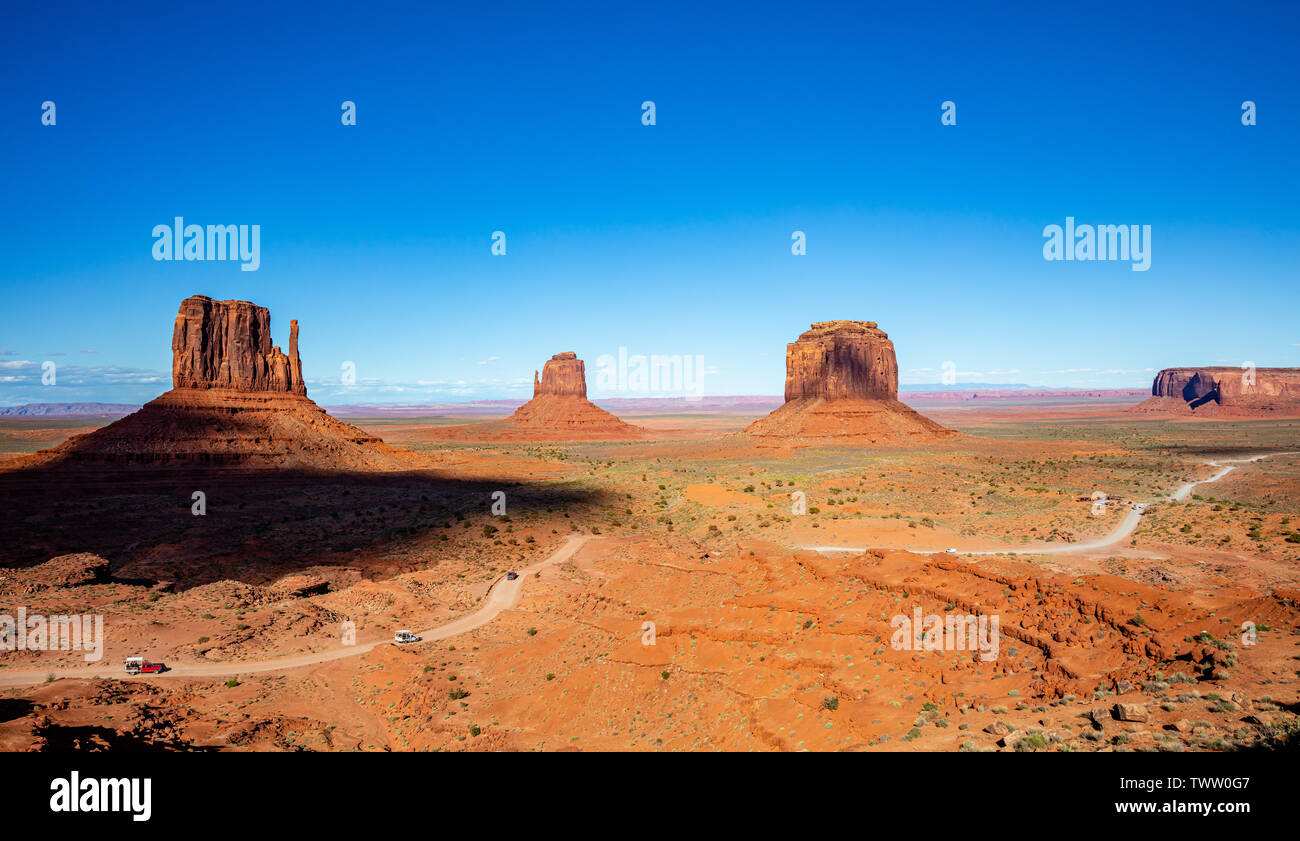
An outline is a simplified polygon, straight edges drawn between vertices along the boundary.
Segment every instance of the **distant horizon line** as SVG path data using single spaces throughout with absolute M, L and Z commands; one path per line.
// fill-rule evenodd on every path
M 955 385 L 935 384 L 900 384 L 899 394 L 950 393 L 970 391 L 1087 392 L 1104 392 L 1118 395 L 1129 392 L 1149 393 L 1152 386 L 1102 387 L 1055 386 L 1035 386 L 1023 384 L 972 383 Z M 363 400 L 322 404 L 324 408 L 356 406 L 367 406 L 397 408 L 406 407 L 471 406 L 519 406 L 530 398 L 518 397 L 500 397 L 496 398 L 474 398 L 463 400 L 424 400 L 390 401 Z M 768 394 L 653 395 L 587 396 L 593 402 L 622 402 L 671 401 L 695 403 L 709 401 L 767 401 L 784 402 L 784 395 Z M 93 400 L 64 400 L 42 402 L 0 403 L 0 416 L 18 409 L 36 409 L 54 407 L 101 407 L 108 410 L 136 410 L 145 403 Z

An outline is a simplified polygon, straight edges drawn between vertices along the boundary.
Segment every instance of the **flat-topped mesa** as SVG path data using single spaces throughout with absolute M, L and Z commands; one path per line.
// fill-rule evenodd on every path
M 222 389 L 244 392 L 276 392 L 306 395 L 297 344 L 298 329 L 296 320 L 291 322 L 288 356 L 271 342 L 269 309 L 244 301 L 215 301 L 204 295 L 193 295 L 182 302 L 175 320 L 172 343 L 173 357 L 173 387 L 179 389 Z
M 586 399 L 585 365 L 583 361 L 577 358 L 575 352 L 562 352 L 555 355 L 545 363 L 540 375 L 540 381 L 535 371 L 534 390 L 534 398 L 543 395 L 574 396 Z
M 815 323 L 794 342 L 787 344 L 785 396 L 786 402 L 803 398 L 846 399 L 896 399 L 898 391 L 898 368 L 893 344 L 875 322 L 865 321 L 837 320 Z
M 1280 368 L 1208 366 L 1161 369 L 1154 378 L 1150 398 L 1129 411 L 1138 412 L 1210 415 L 1217 414 L 1249 415 L 1254 414 L 1300 414 L 1300 368 Z

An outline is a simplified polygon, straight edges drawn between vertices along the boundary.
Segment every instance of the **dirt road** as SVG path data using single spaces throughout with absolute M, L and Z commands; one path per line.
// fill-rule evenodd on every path
M 0 687 L 28 686 L 46 682 L 51 673 L 57 678 L 82 678 L 109 677 L 119 679 L 160 679 L 198 677 L 221 677 L 284 670 L 314 665 L 364 654 L 379 646 L 393 644 L 390 639 L 349 646 L 341 645 L 336 649 L 255 661 L 206 664 L 176 664 L 163 674 L 132 677 L 125 674 L 121 662 L 110 662 L 108 657 L 93 666 L 80 668 L 58 668 L 35 671 L 0 671 Z M 456 636 L 486 625 L 504 611 L 518 604 L 524 582 L 542 569 L 569 560 L 590 537 L 584 535 L 572 535 L 551 556 L 530 566 L 516 570 L 519 578 L 509 582 L 504 575 L 493 582 L 481 606 L 473 613 L 429 630 L 417 632 L 425 641 L 440 640 Z
M 1094 540 L 1074 543 L 1051 543 L 1008 545 L 1001 548 L 981 550 L 958 550 L 955 555 L 991 555 L 1012 552 L 1020 554 L 1063 554 L 1107 550 L 1128 538 L 1137 528 L 1148 505 L 1138 504 L 1129 510 L 1121 522 L 1113 532 L 1105 537 Z M 1179 488 L 1167 501 L 1179 502 L 1185 499 L 1197 485 L 1215 483 L 1237 468 L 1235 464 L 1224 465 L 1229 462 L 1248 463 L 1279 455 L 1291 455 L 1295 452 L 1279 452 L 1238 459 L 1224 458 L 1205 462 L 1209 466 L 1222 468 L 1219 472 L 1208 478 L 1187 483 Z M 871 547 L 799 546 L 794 548 L 823 552 L 862 552 Z M 933 554 L 945 552 L 943 548 L 928 549 L 912 549 L 906 550 L 918 554 Z

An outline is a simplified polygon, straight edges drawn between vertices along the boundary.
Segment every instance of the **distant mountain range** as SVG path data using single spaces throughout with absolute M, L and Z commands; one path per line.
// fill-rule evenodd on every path
M 1150 395 L 1150 389 L 1085 389 L 1036 387 L 1018 384 L 976 384 L 954 386 L 936 385 L 900 386 L 900 401 L 914 404 L 972 402 L 991 400 L 1069 400 L 1138 401 Z M 596 405 L 617 415 L 644 412 L 679 414 L 712 413 L 766 413 L 784 404 L 784 397 L 776 395 L 723 396 L 692 397 L 640 397 L 592 399 Z M 483 400 L 463 403 L 358 404 L 325 406 L 327 412 L 340 417 L 387 417 L 445 415 L 505 416 L 523 404 L 523 400 Z
M 998 390 L 1002 391 L 1017 390 L 1070 390 L 1068 389 L 1049 389 L 1048 387 L 1032 386 L 1025 384 L 1004 384 L 977 382 L 964 382 L 956 384 L 933 383 L 929 384 L 900 384 L 899 388 L 900 392 L 917 392 L 986 390 Z
M 932 384 L 900 386 L 900 398 L 903 402 L 920 404 L 996 400 L 1070 400 L 1140 400 L 1150 395 L 1150 389 L 1099 389 L 1038 387 L 1021 384 L 964 383 L 956 385 Z M 783 397 L 775 395 L 723 396 L 691 397 L 627 397 L 596 399 L 591 402 L 615 414 L 645 412 L 680 413 L 708 413 L 721 412 L 758 413 L 770 411 L 783 405 Z M 526 401 L 502 399 L 461 402 L 343 404 L 323 406 L 330 414 L 340 417 L 410 417 L 435 415 L 502 416 L 510 414 Z M 141 408 L 134 404 L 86 402 L 82 403 L 34 403 L 11 407 L 0 407 L 0 417 L 121 417 Z
M 765 412 L 782 405 L 783 399 L 777 396 L 704 396 L 700 397 L 624 398 L 593 399 L 593 403 L 615 414 L 641 412 L 692 413 L 726 412 Z M 522 400 L 484 400 L 460 403 L 360 404 L 325 406 L 326 410 L 334 415 L 344 417 L 446 415 L 508 415 L 526 402 Z
M 9 407 L 0 407 L 0 417 L 76 417 L 93 416 L 120 417 L 137 410 L 141 407 L 136 404 L 126 404 L 87 402 L 74 402 L 72 403 L 32 403 Z
M 1139 401 L 1151 395 L 1149 388 L 1135 389 L 1047 388 L 988 385 L 983 387 L 975 386 L 947 387 L 940 390 L 929 391 L 915 390 L 922 387 L 900 387 L 900 401 L 914 405 L 943 403 L 993 401 L 1049 401 L 1090 400 L 1113 401 Z

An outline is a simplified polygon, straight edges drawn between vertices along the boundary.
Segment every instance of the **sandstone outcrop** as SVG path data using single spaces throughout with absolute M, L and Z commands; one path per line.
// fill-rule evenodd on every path
M 56 557 L 35 566 L 24 569 L 0 571 L 0 593 L 9 596 L 29 596 L 47 589 L 67 588 L 106 582 L 110 576 L 110 563 L 103 558 L 91 553 L 73 553 Z
M 822 398 L 836 400 L 857 398 L 872 399 L 897 399 L 898 389 L 897 364 L 893 344 L 875 322 L 832 321 L 815 323 L 793 343 L 788 344 L 786 357 L 787 371 L 784 396 L 786 401 L 808 398 Z
M 534 380 L 534 398 L 543 395 L 574 396 L 586 399 L 585 363 L 576 357 L 576 353 L 571 351 L 556 354 L 544 364 L 539 381 L 537 371 Z
M 289 355 L 271 343 L 270 315 L 267 309 L 245 301 L 215 301 L 205 295 L 195 295 L 182 301 L 174 325 L 172 344 L 173 356 L 173 388 L 218 388 L 244 392 L 283 392 L 306 395 L 297 348 L 297 321 L 291 321 Z
M 272 345 L 269 310 L 246 301 L 216 301 L 198 294 L 182 301 L 173 328 L 173 389 L 150 401 L 138 411 L 89 434 L 74 436 L 58 447 L 34 455 L 33 461 L 147 466 L 169 464 L 256 467 L 298 467 L 314 469 L 360 469 L 405 464 L 406 458 L 367 432 L 333 418 L 307 397 L 299 355 L 297 321 L 290 321 L 289 354 Z
M 562 352 L 554 355 L 534 377 L 534 397 L 504 420 L 437 428 L 430 433 L 433 438 L 460 440 L 593 440 L 632 439 L 642 437 L 644 429 L 626 423 L 590 402 L 586 397 L 585 364 L 572 352 Z
M 1152 386 L 1151 397 L 1129 410 L 1136 413 L 1193 416 L 1262 417 L 1300 414 L 1300 368 L 1269 368 L 1213 367 L 1191 368 L 1165 368 L 1157 373 Z
M 898 401 L 898 371 L 893 343 L 875 322 L 841 320 L 816 323 L 786 348 L 785 405 L 747 427 L 745 434 L 761 438 L 870 444 L 930 441 L 957 435 Z

